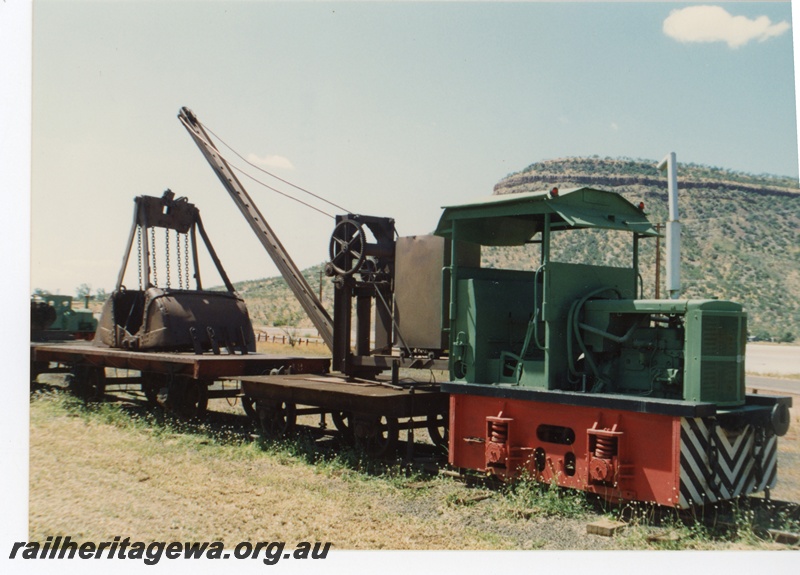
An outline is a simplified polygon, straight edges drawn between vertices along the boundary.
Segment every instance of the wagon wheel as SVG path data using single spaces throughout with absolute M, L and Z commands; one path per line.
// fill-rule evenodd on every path
M 394 452 L 397 446 L 399 431 L 397 418 L 386 416 L 358 418 L 354 421 L 354 431 L 356 446 L 368 454 L 375 457 L 384 457 Z
M 158 399 L 158 395 L 161 388 L 157 384 L 149 383 L 142 383 L 142 390 L 147 400 L 148 404 L 152 406 L 156 406 L 159 404 Z
M 142 372 L 141 377 L 141 389 L 150 405 L 155 406 L 160 405 L 158 398 L 159 394 L 165 389 L 168 389 L 169 383 L 169 376 L 165 374 L 150 372 Z
M 258 417 L 256 409 L 256 400 L 250 396 L 244 395 L 241 398 L 242 407 L 249 418 L 254 421 L 258 421 Z
M 364 230 L 360 223 L 349 219 L 344 219 L 336 225 L 332 234 L 329 249 L 330 265 L 338 275 L 350 275 L 358 271 L 363 264 L 366 257 L 366 247 L 367 242 Z
M 336 428 L 340 433 L 343 439 L 348 442 L 352 442 L 354 438 L 352 423 L 352 417 L 349 412 L 335 411 L 331 413 L 331 417 Z
M 449 444 L 449 419 L 446 413 L 438 413 L 427 416 L 427 430 L 431 440 L 437 448 L 446 452 Z
M 182 416 L 190 418 L 201 417 L 205 414 L 208 400 L 208 390 L 205 382 L 184 377 L 174 377 L 168 386 L 167 397 L 165 405 L 168 409 L 172 410 Z
M 188 417 L 192 418 L 197 417 L 202 417 L 206 414 L 208 399 L 208 385 L 201 381 L 190 381 L 187 385 L 181 408 L 182 413 Z
M 279 438 L 287 436 L 295 429 L 296 423 L 296 405 L 290 402 L 257 400 L 256 403 L 256 412 L 263 432 L 266 436 Z
M 49 362 L 34 361 L 32 359 L 30 362 L 31 372 L 30 370 L 31 384 L 37 383 L 38 376 L 43 373 L 47 373 L 49 366 Z
M 74 367 L 67 379 L 68 386 L 71 392 L 82 399 L 89 401 L 96 401 L 101 400 L 104 394 L 106 385 L 105 370 L 103 367 L 82 365 Z

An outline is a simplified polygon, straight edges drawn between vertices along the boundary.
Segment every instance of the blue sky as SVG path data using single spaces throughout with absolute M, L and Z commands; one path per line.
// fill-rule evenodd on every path
M 58 2 L 39 0 L 33 7 L 33 37 L 31 286 L 71 294 L 80 283 L 109 290 L 114 287 L 136 195 L 160 195 L 166 187 L 196 203 L 225 266 L 234 281 L 276 275 L 274 267 L 175 116 L 184 105 L 234 148 L 278 175 L 356 212 L 395 217 L 401 235 L 425 233 L 434 228 L 442 205 L 488 195 L 497 180 L 538 160 L 577 155 L 626 156 L 658 160 L 673 150 L 680 160 L 751 172 L 798 176 L 791 17 L 790 3 L 731 3 L 693 13 L 684 3 L 488 3 Z M 333 221 L 242 179 L 251 194 L 301 268 L 324 261 Z M 672 12 L 671 36 L 664 30 Z M 125 279 L 135 285 L 135 269 Z

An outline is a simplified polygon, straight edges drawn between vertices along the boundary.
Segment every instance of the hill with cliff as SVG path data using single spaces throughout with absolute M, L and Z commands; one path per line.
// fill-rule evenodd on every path
M 699 165 L 678 163 L 679 209 L 682 226 L 682 297 L 728 299 L 742 303 L 747 311 L 750 334 L 760 339 L 786 340 L 800 336 L 800 192 L 796 179 L 764 174 L 756 175 Z M 635 204 L 643 200 L 648 216 L 654 224 L 663 224 L 668 219 L 666 176 L 657 170 L 655 161 L 624 158 L 583 157 L 548 160 L 535 163 L 502 179 L 494 188 L 495 195 L 561 188 L 589 186 L 616 192 Z M 310 325 L 281 278 L 270 278 L 237 284 L 237 288 L 248 302 L 255 323 L 262 325 Z M 562 261 L 583 261 L 611 264 L 628 260 L 628 239 L 587 230 L 566 234 L 553 244 L 553 258 Z M 505 252 L 487 248 L 482 255 L 484 266 L 530 269 L 531 254 L 523 248 Z M 655 239 L 641 241 L 640 262 L 644 297 L 655 297 Z M 321 284 L 325 308 L 332 310 L 332 286 L 328 278 L 320 278 L 321 264 L 303 272 L 315 290 Z M 664 246 L 662 241 L 661 297 L 664 297 Z

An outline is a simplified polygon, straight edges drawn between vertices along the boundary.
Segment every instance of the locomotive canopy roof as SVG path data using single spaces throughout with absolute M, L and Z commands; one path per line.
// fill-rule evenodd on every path
M 458 205 L 446 206 L 434 234 L 445 237 L 452 237 L 454 222 L 458 222 L 457 240 L 485 245 L 504 246 L 525 244 L 544 228 L 544 214 L 550 214 L 551 230 L 594 228 L 627 231 L 647 236 L 658 235 L 642 210 L 635 206 L 617 193 L 586 187 L 559 190 L 555 193 L 548 191 L 495 195 L 480 200 Z

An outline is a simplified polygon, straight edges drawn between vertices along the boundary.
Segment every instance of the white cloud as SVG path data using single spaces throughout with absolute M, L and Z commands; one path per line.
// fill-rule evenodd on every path
M 663 23 L 663 30 L 666 35 L 680 42 L 686 43 L 695 42 L 726 42 L 731 49 L 740 47 L 753 40 L 764 41 L 770 38 L 779 36 L 787 31 L 791 26 L 785 21 L 773 24 L 767 16 L 762 16 L 752 19 L 742 16 L 733 16 L 720 6 L 703 6 L 694 6 L 672 11 Z
M 247 156 L 248 161 L 254 164 L 272 168 L 278 168 L 292 170 L 295 168 L 289 159 L 283 156 L 277 155 L 268 155 L 264 157 L 260 157 L 253 153 L 252 153 Z
M 612 122 L 610 125 L 610 128 L 614 131 L 619 131 L 619 126 L 616 122 Z

